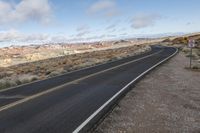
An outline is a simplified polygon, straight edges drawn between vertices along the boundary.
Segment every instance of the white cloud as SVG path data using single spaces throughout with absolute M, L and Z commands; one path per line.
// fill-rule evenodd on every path
M 24 39 L 21 40 L 25 42 L 32 41 L 46 41 L 50 39 L 50 36 L 47 34 L 33 34 L 26 36 L 27 35 L 23 35 Z
M 0 40 L 1 42 L 5 41 L 18 40 L 22 38 L 22 34 L 15 30 L 12 29 L 8 31 L 1 31 L 0 34 Z
M 67 42 L 68 37 L 64 35 L 60 34 L 61 35 L 52 36 L 51 38 L 51 42 L 61 43 L 62 42 Z
M 110 34 L 106 34 L 94 35 L 84 36 L 89 33 L 88 32 L 84 32 L 80 33 L 75 36 L 71 37 L 64 34 L 60 33 L 59 34 L 55 36 L 55 35 L 44 34 L 40 33 L 36 34 L 28 34 L 22 33 L 13 29 L 12 29 L 8 31 L 0 31 L 0 47 L 14 45 L 22 45 L 37 44 L 54 43 L 58 43 L 75 42 L 81 42 L 86 41 L 84 42 L 90 41 L 107 40 L 112 39 L 118 37 L 110 32 Z
M 20 23 L 25 22 L 30 20 L 40 22 L 44 24 L 46 24 L 50 22 L 52 18 L 52 8 L 48 0 L 22 0 L 18 3 L 14 3 L 7 1 L 0 0 L 0 24 L 7 25 L 7 24 Z
M 120 36 L 125 36 L 129 34 L 127 33 L 124 33 L 120 34 Z
M 97 36 L 93 36 L 86 38 L 86 40 L 91 41 L 100 40 L 106 37 L 106 35 L 101 35 Z
M 117 24 L 111 24 L 113 25 L 108 25 L 110 26 L 106 27 L 106 30 L 111 30 L 115 29 L 116 25 Z
M 18 31 L 14 29 L 10 29 L 12 30 L 4 31 L 0 31 L 0 48 L 2 44 L 7 44 L 8 47 L 11 44 L 17 44 L 21 45 L 21 44 L 25 45 L 32 44 L 52 43 L 58 43 L 78 41 L 84 41 L 88 40 L 88 41 L 92 39 L 99 38 L 100 38 L 100 36 L 88 37 L 84 36 L 89 33 L 91 32 L 87 31 L 82 31 L 80 32 L 75 36 L 68 37 L 67 35 L 60 33 L 57 35 L 41 34 L 43 33 L 33 34 L 26 34 Z
M 134 16 L 132 20 L 131 19 L 131 24 L 132 28 L 137 29 L 145 28 L 148 27 L 153 26 L 156 22 L 158 20 L 161 18 L 160 15 L 154 14 L 139 14 L 135 16 Z
M 89 9 L 89 10 L 91 13 L 95 13 L 100 11 L 105 10 L 112 8 L 115 8 L 115 2 L 114 1 L 106 0 L 102 0 L 98 1 L 92 5 Z
M 16 30 L 12 29 L 11 30 L 5 31 L 1 31 L 0 34 L 0 42 L 23 42 L 38 41 L 45 41 L 49 40 L 50 36 L 47 34 L 35 34 L 27 35 L 20 32 Z
M 83 25 L 79 26 L 76 30 L 78 32 L 76 36 L 79 37 L 85 36 L 85 35 L 90 33 L 90 27 L 87 25 Z
M 41 33 L 35 34 L 37 33 L 33 34 L 26 34 L 18 31 L 14 29 L 11 29 L 7 31 L 0 31 L 0 48 L 2 43 L 7 44 L 9 47 L 9 44 L 19 44 L 19 45 L 23 44 L 27 45 L 31 43 L 35 44 L 48 43 L 56 43 L 67 42 L 69 38 L 68 37 L 67 35 L 60 33 L 56 35 L 52 35 Z
M 90 14 L 100 14 L 106 17 L 111 17 L 115 16 L 119 14 L 119 12 L 117 8 L 117 5 L 115 0 L 101 0 L 97 1 L 96 3 L 94 3 L 89 7 L 88 12 Z
M 90 33 L 90 31 L 82 31 L 80 32 L 75 36 L 80 37 L 81 37 L 86 35 Z
M 82 25 L 76 28 L 78 29 L 75 29 L 79 32 L 83 31 L 87 31 L 91 28 L 87 25 Z

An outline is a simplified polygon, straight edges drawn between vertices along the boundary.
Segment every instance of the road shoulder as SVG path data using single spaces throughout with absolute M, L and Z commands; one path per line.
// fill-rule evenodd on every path
M 141 81 L 120 101 L 119 105 L 113 111 L 98 127 L 94 132 L 100 133 L 133 132 L 141 133 L 150 132 L 154 133 L 155 132 L 184 132 L 188 133 L 193 132 L 200 132 L 200 87 L 200 73 L 186 70 L 185 67 L 188 63 L 188 59 L 184 55 L 180 53 L 168 62 L 164 64 L 148 75 Z

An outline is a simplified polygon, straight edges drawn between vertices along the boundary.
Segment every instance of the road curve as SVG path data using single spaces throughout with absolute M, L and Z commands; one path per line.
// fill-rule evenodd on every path
M 158 48 L 154 47 L 153 47 L 151 51 L 143 54 L 131 57 L 127 57 L 127 58 L 111 62 L 94 66 L 95 67 L 90 67 L 75 71 L 65 74 L 51 78 L 40 81 L 37 81 L 33 83 L 29 83 L 25 85 L 22 85 L 17 87 L 0 90 L 0 107 L 8 104 L 22 99 L 39 93 L 64 84 L 81 78 L 98 72 L 111 68 L 115 66 L 120 65 L 124 63 L 132 61 L 140 58 L 149 56 L 156 53 L 158 50 Z
M 153 46 L 152 51 L 138 56 L 131 57 L 97 66 L 66 74 L 49 79 L 18 87 L 0 91 L 0 133 L 57 133 L 80 132 L 85 132 L 107 112 L 112 105 L 129 89 L 130 85 L 134 85 L 135 81 L 159 64 L 171 57 L 177 52 L 177 49 L 169 47 Z

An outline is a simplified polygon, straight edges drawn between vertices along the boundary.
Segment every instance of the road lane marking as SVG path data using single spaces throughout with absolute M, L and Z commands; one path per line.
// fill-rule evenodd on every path
M 175 53 L 174 53 L 170 56 L 164 59 L 153 66 L 141 74 L 133 80 L 119 91 L 112 97 L 99 108 L 91 115 L 81 124 L 73 131 L 73 133 L 77 133 L 81 131 L 96 115 L 100 112 L 113 100 L 117 97 L 132 84 L 138 80 L 140 78 L 146 74 L 150 71 L 158 66 L 172 57 L 178 52 L 178 49 L 176 49 Z
M 18 98 L 23 99 L 21 98 L 26 98 L 28 96 L 18 95 L 7 96 L 5 95 L 0 95 L 0 100 L 3 99 L 13 99 Z
M 23 99 L 17 101 L 6 105 L 1 107 L 0 110 L 0 112 L 4 110 L 6 110 L 15 106 L 23 103 L 36 98 L 51 92 L 61 89 L 65 86 L 78 82 L 83 80 L 94 76 L 108 71 L 124 66 L 138 61 L 145 59 L 160 53 L 164 50 L 162 48 L 161 50 L 155 53 L 151 54 L 147 56 L 145 56 L 141 58 L 130 61 L 116 66 L 112 67 L 108 69 L 106 69 L 102 71 L 100 71 L 96 73 L 91 74 L 75 80 L 69 82 L 65 84 L 63 84 L 59 86 L 47 90 L 36 94 Z
M 0 93 L 3 92 L 15 89 L 18 87 L 22 87 L 23 86 L 28 85 L 39 82 L 54 78 L 62 76 L 76 72 L 77 72 L 88 69 L 100 66 L 110 63 L 112 63 L 118 61 L 120 60 L 114 60 L 115 61 L 103 62 L 103 63 L 92 66 L 85 67 L 80 69 L 71 71 L 66 73 L 64 73 L 60 75 L 55 76 L 46 78 L 47 79 L 38 80 L 28 83 L 27 83 L 20 85 L 8 88 L 4 89 L 2 89 L 1 88 Z M 119 59 L 121 60 L 126 59 L 130 57 L 126 57 L 122 59 Z

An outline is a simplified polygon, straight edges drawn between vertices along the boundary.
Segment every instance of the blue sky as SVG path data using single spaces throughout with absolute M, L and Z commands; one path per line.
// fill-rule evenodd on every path
M 28 43 L 53 42 L 88 41 L 110 39 L 117 38 L 143 36 L 158 34 L 173 33 L 184 32 L 182 33 L 198 32 L 200 29 L 199 21 L 200 22 L 200 7 L 199 9 L 200 1 L 198 0 L 135 0 L 0 0 L 0 17 L 4 19 L 0 19 L 0 45 L 4 45 L 16 43 Z

